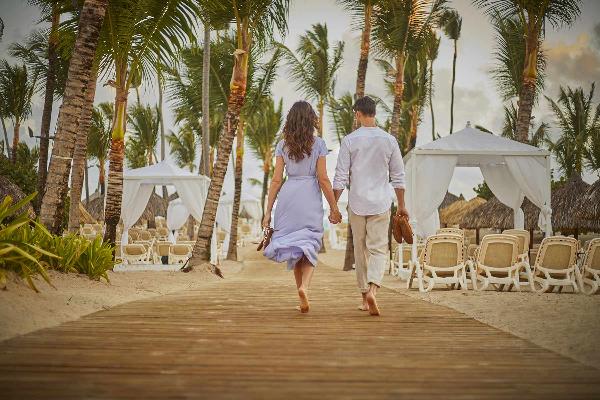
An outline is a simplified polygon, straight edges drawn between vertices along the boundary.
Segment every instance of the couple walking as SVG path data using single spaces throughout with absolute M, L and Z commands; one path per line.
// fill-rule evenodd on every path
M 272 209 L 277 198 L 274 220 L 274 230 L 271 241 L 264 251 L 265 256 L 277 262 L 287 261 L 288 270 L 293 270 L 300 300 L 299 310 L 304 313 L 309 311 L 308 291 L 323 237 L 323 216 L 322 193 L 329 205 L 330 212 L 329 221 L 334 224 L 340 223 L 343 218 L 336 204 L 344 189 L 349 186 L 349 221 L 352 229 L 357 283 L 362 295 L 362 303 L 359 309 L 374 315 L 380 314 L 376 298 L 377 290 L 381 285 L 388 258 L 388 237 L 391 200 L 388 186 L 390 182 L 395 191 L 398 203 L 397 214 L 408 216 L 404 203 L 405 175 L 401 153 L 396 139 L 375 125 L 376 103 L 368 96 L 357 100 L 353 107 L 356 119 L 362 126 L 343 139 L 339 152 L 333 185 L 327 176 L 326 163 L 327 148 L 323 139 L 314 136 L 317 116 L 310 104 L 304 101 L 296 102 L 289 111 L 283 130 L 283 138 L 278 144 L 275 151 L 276 160 L 274 174 L 270 186 L 263 227 L 270 227 Z M 284 167 L 287 173 L 287 179 L 284 184 Z

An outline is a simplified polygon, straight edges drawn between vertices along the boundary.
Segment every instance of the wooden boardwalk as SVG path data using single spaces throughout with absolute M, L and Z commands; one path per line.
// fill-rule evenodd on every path
M 210 283 L 205 290 L 189 291 L 131 303 L 93 314 L 76 321 L 9 340 L 0 344 L 0 398 L 5 399 L 204 399 L 331 399 L 448 399 L 453 398 L 476 399 L 490 398 L 507 399 L 544 398 L 585 399 L 600 398 L 600 372 L 474 320 L 452 310 L 382 289 L 379 294 L 383 317 L 375 318 L 357 310 L 357 295 L 352 274 L 325 267 L 318 268 L 313 282 L 311 314 L 303 315 L 294 310 L 296 301 L 292 275 L 273 263 L 249 262 L 244 272 L 222 281 Z

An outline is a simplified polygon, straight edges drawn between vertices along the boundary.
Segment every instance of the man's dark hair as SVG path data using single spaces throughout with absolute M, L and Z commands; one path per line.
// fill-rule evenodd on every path
M 367 96 L 363 96 L 365 97 L 360 98 L 354 103 L 353 108 L 354 111 L 360 111 L 363 115 L 368 116 L 375 116 L 376 112 L 376 104 L 374 100 Z

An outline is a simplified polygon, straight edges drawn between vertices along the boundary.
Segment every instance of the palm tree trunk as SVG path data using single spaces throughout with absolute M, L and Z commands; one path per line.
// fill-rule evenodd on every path
M 394 87 L 394 99 L 392 116 L 391 121 L 390 133 L 400 141 L 402 139 L 400 136 L 400 118 L 402 110 L 402 103 L 404 87 L 404 71 L 405 57 L 402 52 L 396 55 L 396 73 Z
M 365 90 L 366 76 L 368 64 L 368 60 L 370 49 L 370 45 L 372 22 L 372 5 L 370 0 L 365 3 L 363 28 L 361 38 L 361 46 L 359 62 L 357 72 L 357 77 L 355 95 L 355 100 L 365 96 Z M 355 128 L 357 128 L 355 119 Z
M 245 22 L 238 32 L 238 48 L 234 53 L 234 64 L 227 107 L 222 134 L 219 141 L 217 152 L 217 159 L 212 172 L 211 180 L 196 243 L 193 249 L 192 256 L 189 262 L 190 266 L 199 265 L 209 260 L 209 252 L 211 239 L 223 182 L 228 166 L 234 137 L 236 133 L 240 115 L 246 96 L 248 61 L 250 42 L 247 29 L 247 22 Z
M 164 161 L 166 154 L 166 140 L 164 123 L 163 106 L 163 87 L 162 89 L 163 82 L 162 78 L 162 74 L 159 70 L 158 77 L 158 97 L 159 95 L 158 104 L 159 116 L 160 130 L 161 150 L 160 157 L 161 161 Z M 163 202 L 168 205 L 168 193 L 167 188 L 164 184 L 162 187 L 162 194 Z
M 206 176 L 210 176 L 210 159 L 209 155 L 210 151 L 210 133 L 209 98 L 210 62 L 210 25 L 205 21 L 204 26 L 203 62 L 202 77 L 202 132 L 201 143 L 202 147 L 201 158 L 201 164 L 200 173 Z
M 232 214 L 230 232 L 230 237 L 227 258 L 229 260 L 237 261 L 237 244 L 239 212 L 241 199 L 243 167 L 244 143 L 244 121 L 240 117 L 240 119 L 237 131 L 237 137 L 234 180 L 234 198 L 232 210 Z
M 516 129 L 516 139 L 521 142 L 526 143 L 529 141 L 529 132 L 531 121 L 532 111 L 535 99 L 535 89 L 537 78 L 537 58 L 539 43 L 536 35 L 529 34 L 534 38 L 526 38 L 526 57 L 521 90 L 519 95 L 517 120 Z
M 57 57 L 56 53 L 57 41 L 57 36 L 60 19 L 60 13 L 58 4 L 54 3 L 52 6 L 52 19 L 50 32 L 48 42 L 48 65 L 43 109 L 41 118 L 40 141 L 38 167 L 38 195 L 35 201 L 35 209 L 38 214 L 40 210 L 42 197 L 45 189 L 48 163 L 49 139 L 55 87 L 55 73 Z
M 14 125 L 13 134 L 12 156 L 12 163 L 16 165 L 17 157 L 18 147 L 20 140 L 20 122 L 16 121 Z
M 318 133 L 319 137 L 323 137 L 324 114 L 324 99 L 320 98 L 318 104 Z
M 454 40 L 454 45 L 453 66 L 452 75 L 451 92 L 451 96 L 450 119 L 450 129 L 449 133 L 452 134 L 453 132 L 454 112 L 454 93 L 456 73 L 457 51 L 457 40 Z
M 75 139 L 79 133 L 79 118 L 86 102 L 85 90 L 91 78 L 98 39 L 103 22 L 108 0 L 85 0 L 80 17 L 78 33 L 72 57 L 70 62 L 64 98 L 59 114 L 57 123 L 58 129 L 54 143 L 47 178 L 46 191 L 43 197 L 40 214 L 42 223 L 54 233 L 59 234 L 63 209 L 62 204 L 68 189 L 68 181 L 75 144 Z
M 87 160 L 86 159 L 86 164 L 84 170 L 84 178 L 85 198 L 85 205 L 87 206 L 89 203 L 89 169 L 87 164 Z
M 419 114 L 418 109 L 418 105 L 411 106 L 409 114 L 410 118 L 410 134 L 408 135 L 406 147 L 408 152 L 415 147 L 416 143 Z
M 2 118 L 0 118 L 1 123 L 2 125 L 4 137 L 4 141 L 6 149 L 7 158 L 10 158 L 11 154 L 11 151 L 9 143 L 7 131 L 4 119 Z
M 263 176 L 262 187 L 261 200 L 262 218 L 264 218 L 265 214 L 265 209 L 266 205 L 265 203 L 268 191 L 268 185 L 270 169 L 270 166 L 268 162 L 265 162 L 263 166 Z
M 105 164 L 106 160 L 102 159 L 103 160 L 99 160 L 99 189 L 100 193 L 104 199 L 105 191 L 106 193 L 105 174 L 106 176 L 105 168 Z
M 73 157 L 71 176 L 71 181 L 70 202 L 68 228 L 69 232 L 75 233 L 79 230 L 80 224 L 80 219 L 79 204 L 81 200 L 81 195 L 85 171 L 87 168 L 87 140 L 89 131 L 91 126 L 94 97 L 95 97 L 97 72 L 95 70 L 89 80 L 85 96 L 86 102 L 83 106 L 79 123 L 79 133 L 76 138 L 75 147 Z
M 433 101 L 433 61 L 432 59 L 430 63 L 429 74 L 429 101 L 431 117 L 431 126 L 432 140 L 436 140 L 435 129 L 435 120 L 434 109 L 432 99 Z
M 127 99 L 127 90 L 122 87 L 117 86 L 117 92 L 115 102 L 115 120 L 111 137 L 111 146 L 109 154 L 109 164 L 108 183 L 105 208 L 105 221 L 106 227 L 104 241 L 114 244 L 116 237 L 116 228 L 120 219 L 122 200 L 123 178 L 123 165 L 125 144 L 124 140 L 126 119 Z

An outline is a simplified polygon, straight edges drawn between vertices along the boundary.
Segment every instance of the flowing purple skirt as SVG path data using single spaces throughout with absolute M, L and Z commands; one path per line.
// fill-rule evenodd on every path
M 271 242 L 264 251 L 265 256 L 277 262 L 287 261 L 287 267 L 290 271 L 304 255 L 313 266 L 317 266 L 317 255 L 321 247 L 323 235 L 323 208 L 321 192 L 316 176 L 296 176 L 288 178 L 279 193 L 274 218 L 274 231 Z

